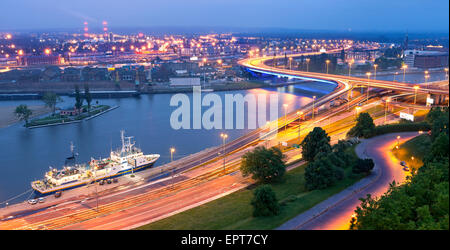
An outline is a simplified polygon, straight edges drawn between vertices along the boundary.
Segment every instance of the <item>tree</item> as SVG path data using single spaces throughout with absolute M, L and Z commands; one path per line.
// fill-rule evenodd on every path
M 305 186 L 308 190 L 323 189 L 331 186 L 335 184 L 337 180 L 342 179 L 344 176 L 343 170 L 335 166 L 328 157 L 321 157 L 312 162 L 308 163 L 308 164 L 305 170 Z
M 371 117 L 368 113 L 364 112 L 360 113 L 357 119 L 357 124 L 351 129 L 350 130 L 347 135 L 353 137 L 358 137 L 367 138 L 371 137 L 375 135 L 375 125 L 372 118 Z
M 90 112 L 91 104 L 92 100 L 92 96 L 89 90 L 89 86 L 90 85 L 86 84 L 84 86 L 85 91 L 84 95 L 84 99 L 86 100 L 88 108 L 88 112 Z
M 78 86 L 79 85 L 75 85 L 75 101 L 76 99 L 75 105 L 76 109 L 81 109 L 83 104 L 83 100 L 81 94 L 80 95 L 80 90 Z
M 321 152 L 326 154 L 327 153 L 331 152 L 332 149 L 330 145 L 330 138 L 327 134 L 323 129 L 319 127 L 315 127 L 304 139 L 301 143 L 302 149 L 302 155 L 303 159 L 309 162 L 313 161 L 317 154 Z
M 251 204 L 253 207 L 253 217 L 270 216 L 276 215 L 279 213 L 280 209 L 275 193 L 269 185 L 262 185 L 255 189 L 253 198 Z
M 424 161 L 427 162 L 437 162 L 449 157 L 449 136 L 445 133 L 440 133 L 437 137 L 432 144 L 430 154 L 426 155 Z
M 14 113 L 19 120 L 24 120 L 27 126 L 29 118 L 32 114 L 32 112 L 27 106 L 27 105 L 22 104 L 15 108 L 15 110 Z
M 45 104 L 45 105 L 51 109 L 52 109 L 52 113 L 55 114 L 56 104 L 63 101 L 57 94 L 51 92 L 46 92 L 42 98 L 42 100 Z
M 282 153 L 280 149 L 273 147 L 267 150 L 265 147 L 259 146 L 252 151 L 245 153 L 243 157 L 240 169 L 244 177 L 252 173 L 252 179 L 266 183 L 276 181 L 282 178 L 286 170 L 286 166 L 284 160 L 285 157 Z
M 358 174 L 363 173 L 367 175 L 369 174 L 372 169 L 373 169 L 375 164 L 374 163 L 372 159 L 359 159 L 358 157 L 356 164 L 353 166 L 352 171 L 353 173 Z

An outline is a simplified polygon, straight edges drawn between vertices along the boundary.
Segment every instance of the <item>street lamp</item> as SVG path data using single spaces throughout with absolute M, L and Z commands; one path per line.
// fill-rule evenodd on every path
M 378 65 L 376 64 L 372 65 L 374 66 L 374 79 L 376 79 L 376 74 Z
M 350 77 L 351 73 L 351 67 L 354 62 L 353 58 L 350 62 L 349 60 L 349 72 L 348 74 Z
M 313 101 L 312 116 L 312 120 L 314 120 L 315 106 L 315 104 L 316 96 L 313 96 Z
M 175 148 L 171 147 L 173 148 L 170 148 L 171 159 L 171 163 L 173 160 L 173 153 L 175 152 Z
M 425 83 L 427 90 L 429 88 L 428 83 L 428 78 L 431 77 L 427 74 L 425 74 L 424 78 L 425 76 Z
M 289 67 L 291 71 L 292 69 L 292 62 L 293 58 L 291 57 L 289 57 Z
M 301 122 L 300 124 L 301 120 L 301 116 L 303 115 L 303 112 L 299 111 L 298 110 L 297 114 L 299 118 L 299 122 L 298 135 L 299 140 L 300 140 L 301 132 Z
M 405 82 L 405 79 L 406 69 L 409 67 L 405 64 L 404 63 L 402 67 L 403 71 L 403 82 Z
M 306 58 L 307 68 L 307 72 L 309 72 L 309 66 L 310 58 Z
M 449 68 L 444 68 L 445 73 L 446 71 L 446 77 L 448 81 L 449 78 Z
M 395 72 L 394 76 L 394 80 L 393 80 L 395 83 L 396 77 L 398 74 L 398 72 Z
M 371 74 L 372 73 L 368 72 L 366 74 L 368 78 L 367 87 L 367 98 L 366 102 L 368 103 L 369 95 L 370 82 L 370 78 Z
M 417 91 L 419 88 L 419 86 L 415 85 L 417 86 L 414 86 L 415 93 L 414 98 L 414 106 L 416 103 Z
M 387 121 L 387 117 L 388 103 L 390 102 L 390 98 L 387 98 L 385 104 L 385 112 L 384 123 L 385 125 Z
M 221 133 L 220 136 L 222 137 L 223 141 L 223 170 L 225 174 L 225 156 L 226 158 L 225 151 L 225 142 L 228 136 L 227 134 L 223 133 Z
M 287 125 L 286 120 L 286 113 L 288 105 L 289 104 L 283 104 L 284 110 L 284 120 L 285 134 L 286 132 Z
M 400 136 L 397 136 L 397 149 L 399 145 L 399 142 Z
M 355 113 L 356 111 L 355 116 L 356 116 L 355 119 L 357 119 L 359 112 L 361 108 L 362 107 L 358 106 L 355 108 Z
M 331 61 L 327 59 L 326 61 L 327 73 L 328 75 L 328 67 L 330 62 Z

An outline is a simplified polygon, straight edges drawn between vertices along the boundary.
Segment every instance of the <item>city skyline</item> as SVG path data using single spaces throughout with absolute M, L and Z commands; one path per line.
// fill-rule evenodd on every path
M 385 0 L 375 2 L 350 0 L 346 1 L 337 1 L 323 0 L 319 3 L 315 1 L 300 1 L 293 4 L 286 0 L 278 1 L 276 6 L 272 1 L 265 0 L 261 1 L 210 1 L 200 0 L 190 1 L 172 0 L 170 4 L 160 0 L 149 2 L 141 0 L 132 0 L 118 8 L 116 4 L 103 0 L 92 2 L 85 0 L 61 3 L 53 0 L 34 1 L 24 0 L 15 1 L 7 0 L 1 4 L 9 12 L 4 12 L 0 18 L 0 30 L 7 31 L 24 30 L 22 31 L 57 29 L 82 29 L 83 22 L 88 22 L 92 30 L 100 28 L 103 21 L 107 21 L 110 28 L 148 27 L 211 28 L 223 27 L 232 31 L 236 30 L 243 31 L 247 29 L 274 29 L 281 28 L 287 30 L 320 30 L 365 32 L 369 31 L 374 32 L 378 31 L 389 32 L 397 31 L 420 32 L 448 32 L 448 1 L 439 0 L 431 3 L 421 0 L 408 1 L 404 0 L 392 2 Z M 386 8 L 387 1 L 390 7 Z

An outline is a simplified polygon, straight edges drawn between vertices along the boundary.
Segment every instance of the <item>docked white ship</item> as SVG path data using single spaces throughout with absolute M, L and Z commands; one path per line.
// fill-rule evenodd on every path
M 78 187 L 98 181 L 136 172 L 151 167 L 160 156 L 159 154 L 154 154 L 144 155 L 142 151 L 139 148 L 135 147 L 135 143 L 132 140 L 133 137 L 124 137 L 124 131 L 121 131 L 122 148 L 115 151 L 111 151 L 110 157 L 98 160 L 94 159 L 85 164 L 81 164 L 65 165 L 62 170 L 53 169 L 51 168 L 45 175 L 44 179 L 31 182 L 31 187 L 41 195 L 48 195 L 60 191 Z M 72 147 L 72 154 L 73 152 L 73 145 Z

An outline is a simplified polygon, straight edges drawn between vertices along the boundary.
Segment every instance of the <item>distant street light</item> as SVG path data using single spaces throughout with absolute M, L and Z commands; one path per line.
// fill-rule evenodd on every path
M 368 103 L 369 97 L 370 80 L 371 73 L 369 72 L 366 73 L 366 74 L 368 78 L 367 87 L 367 98 L 366 102 Z
M 309 66 L 310 58 L 306 58 L 307 68 L 307 72 L 309 72 Z
M 327 75 L 329 71 L 328 70 L 329 66 L 328 68 L 330 62 L 331 61 L 327 59 L 326 61 L 327 73 Z
M 355 119 L 357 119 L 359 112 L 361 108 L 362 107 L 358 106 L 355 108 Z
M 403 82 L 405 82 L 405 78 L 406 70 L 408 67 L 405 63 L 402 67 L 403 71 Z
M 283 104 L 284 110 L 284 120 L 285 134 L 286 132 L 287 125 L 286 120 L 286 115 L 288 104 Z
M 425 77 L 425 83 L 427 90 L 429 87 L 428 82 L 428 78 L 431 77 L 427 74 L 423 77 Z
M 384 124 L 386 124 L 387 120 L 387 111 L 389 106 L 388 106 L 389 104 L 388 103 L 390 102 L 390 98 L 387 98 L 385 104 L 385 113 L 384 120 Z
M 223 140 L 223 170 L 225 174 L 225 162 L 226 164 L 225 159 L 226 156 L 225 151 L 225 143 L 228 136 L 227 134 L 223 133 L 220 134 L 220 135 Z
M 353 62 L 354 64 L 354 60 L 353 58 L 350 62 L 349 60 L 349 72 L 348 74 L 350 77 L 351 73 L 351 69 Z
M 377 67 L 379 66 L 376 64 L 372 65 L 374 66 L 374 79 L 376 79 Z
M 300 140 L 301 132 L 301 118 L 303 114 L 303 112 L 299 111 L 298 110 L 297 114 L 299 118 L 299 122 L 298 135 L 299 140 Z
M 420 87 L 416 85 L 417 86 L 414 86 L 415 93 L 414 98 L 414 106 L 416 103 L 417 91 Z
M 316 96 L 313 96 L 313 100 L 312 115 L 312 120 L 314 121 L 315 108 L 315 104 Z

